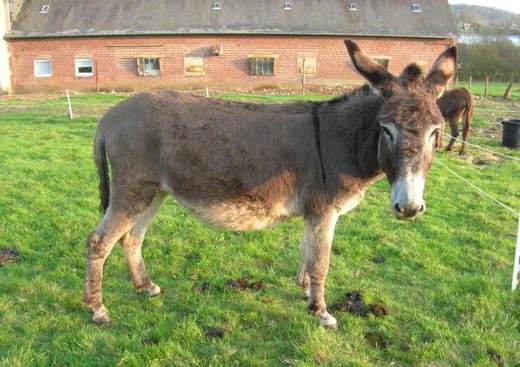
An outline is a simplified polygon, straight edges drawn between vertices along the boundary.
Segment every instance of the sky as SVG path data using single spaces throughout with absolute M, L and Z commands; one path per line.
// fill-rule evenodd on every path
M 520 0 L 449 0 L 449 4 L 461 4 L 478 5 L 496 8 L 517 13 L 520 14 Z

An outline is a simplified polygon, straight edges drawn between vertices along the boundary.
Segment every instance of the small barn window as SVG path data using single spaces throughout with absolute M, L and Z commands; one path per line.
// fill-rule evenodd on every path
M 350 10 L 355 11 L 359 10 L 357 3 L 349 3 L 348 8 Z
M 300 75 L 304 73 L 304 71 L 306 76 L 315 76 L 316 74 L 316 57 L 314 56 L 299 56 L 298 59 L 298 72 Z
M 389 63 L 390 60 L 387 58 L 376 58 L 375 60 L 380 64 L 386 68 L 384 69 L 388 69 Z
M 49 11 L 50 6 L 48 5 L 43 5 L 41 8 L 41 9 L 40 13 L 43 14 L 47 14 Z
M 255 76 L 270 76 L 274 75 L 274 57 L 249 57 L 250 67 L 250 75 Z
M 283 7 L 284 10 L 292 10 L 293 6 L 290 2 L 284 2 Z
M 213 2 L 212 9 L 213 10 L 221 10 L 221 6 L 220 2 Z
M 76 58 L 75 63 L 76 76 L 83 77 L 92 76 L 93 74 L 93 63 L 92 59 L 77 59 Z
M 159 58 L 140 57 L 136 59 L 137 63 L 137 71 L 139 76 L 160 76 L 160 65 Z
M 419 4 L 412 4 L 411 6 L 411 10 L 414 12 L 422 12 L 421 5 Z
M 204 58 L 202 57 L 185 57 L 184 61 L 185 71 L 185 75 L 192 76 L 200 76 L 205 75 L 204 70 Z
M 52 76 L 52 65 L 50 60 L 35 60 L 34 63 L 34 73 L 35 77 L 48 77 Z

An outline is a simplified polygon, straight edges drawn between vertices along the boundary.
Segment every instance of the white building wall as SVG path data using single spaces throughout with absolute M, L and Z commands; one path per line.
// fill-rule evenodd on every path
M 11 91 L 10 75 L 9 58 L 7 43 L 4 38 L 5 34 L 10 29 L 10 23 L 9 0 L 1 0 L 0 13 L 0 92 L 5 93 L 10 93 Z

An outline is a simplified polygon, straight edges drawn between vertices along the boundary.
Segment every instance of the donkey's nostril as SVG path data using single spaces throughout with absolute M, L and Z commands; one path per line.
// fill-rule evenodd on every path
M 397 213 L 401 213 L 403 212 L 399 205 L 397 204 L 399 203 L 395 203 L 394 205 L 394 209 Z
M 426 209 L 424 204 L 422 204 L 419 210 L 419 213 L 424 213 Z

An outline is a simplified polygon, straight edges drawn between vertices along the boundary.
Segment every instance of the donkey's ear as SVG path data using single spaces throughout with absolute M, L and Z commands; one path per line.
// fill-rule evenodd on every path
M 457 59 L 457 51 L 455 46 L 452 46 L 442 53 L 435 62 L 426 79 L 426 86 L 436 97 L 440 97 L 440 96 L 448 86 L 449 83 L 456 71 Z
M 345 44 L 348 50 L 351 59 L 356 69 L 373 87 L 377 89 L 385 95 L 387 95 L 391 93 L 397 85 L 395 77 L 385 69 L 386 68 L 374 60 L 363 52 L 356 43 L 350 40 L 344 40 Z

